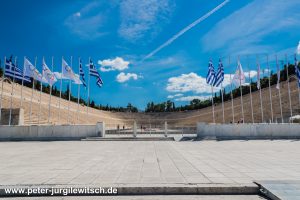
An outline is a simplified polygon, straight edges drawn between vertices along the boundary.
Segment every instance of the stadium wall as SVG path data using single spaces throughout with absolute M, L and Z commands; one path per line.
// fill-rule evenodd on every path
M 55 140 L 79 140 L 83 138 L 90 137 L 103 136 L 105 131 L 104 124 L 100 122 L 95 125 L 44 125 L 36 126 L 38 125 L 28 126 L 0 126 L 0 140 L 8 141 L 23 140 L 35 141 L 39 141 L 46 140 L 44 141 Z
M 202 138 L 209 138 L 230 139 L 300 139 L 300 124 L 215 124 L 197 123 L 197 137 Z

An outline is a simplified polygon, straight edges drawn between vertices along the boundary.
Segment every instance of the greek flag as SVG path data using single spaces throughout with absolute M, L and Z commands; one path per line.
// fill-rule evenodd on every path
M 13 64 L 12 60 L 12 56 L 9 60 L 5 59 L 5 65 L 4 72 L 5 76 L 11 77 L 16 79 L 25 81 L 30 82 L 31 82 L 30 78 L 27 76 L 23 76 L 23 72 L 17 65 Z
M 79 73 L 82 83 L 84 86 L 84 87 L 88 87 L 86 85 L 84 72 L 82 66 L 82 62 L 80 58 L 79 63 Z
M 216 78 L 214 86 L 219 87 L 219 85 L 223 82 L 224 78 L 224 69 L 223 65 L 221 61 L 221 59 L 219 59 L 219 63 L 217 72 L 216 76 L 215 80 Z
M 297 77 L 298 81 L 298 85 L 300 88 L 300 71 L 298 67 L 298 63 L 296 55 L 295 56 L 295 73 Z
M 209 62 L 208 69 L 208 73 L 206 79 L 207 84 L 212 85 L 212 87 L 215 83 L 215 73 L 213 64 L 211 60 Z
M 100 75 L 97 70 L 95 66 L 92 61 L 91 59 L 89 62 L 89 75 L 93 76 L 97 78 L 96 84 L 100 87 L 102 87 L 103 83 L 102 79 L 101 79 Z

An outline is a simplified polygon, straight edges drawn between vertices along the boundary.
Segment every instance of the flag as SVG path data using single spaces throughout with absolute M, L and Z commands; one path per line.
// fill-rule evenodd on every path
M 72 69 L 66 62 L 63 58 L 62 61 L 62 73 L 61 78 L 64 79 L 69 79 L 75 81 L 76 77 L 75 74 Z
M 223 82 L 224 78 L 224 69 L 223 65 L 221 61 L 221 59 L 219 59 L 219 63 L 217 72 L 215 80 L 214 86 L 219 87 L 219 85 Z
M 233 77 L 232 83 L 233 81 L 234 85 L 238 86 L 238 87 L 244 84 L 245 82 L 245 76 L 243 71 L 242 66 L 240 62 L 238 62 L 237 70 L 236 71 Z
M 297 54 L 300 54 L 300 41 L 299 41 L 296 51 Z
M 257 88 L 260 89 L 260 66 L 261 65 L 257 64 Z
M 42 65 L 43 69 L 43 77 L 45 77 L 45 78 L 48 82 L 51 87 L 56 81 L 57 83 L 57 80 L 53 72 L 50 71 L 52 70 L 50 70 L 45 62 L 44 58 L 43 61 Z
M 102 87 L 103 86 L 103 82 L 100 76 L 100 75 L 97 70 L 95 66 L 92 61 L 91 59 L 89 62 L 89 75 L 92 76 L 96 77 L 97 78 L 96 83 L 99 87 Z
M 211 60 L 209 62 L 208 69 L 208 73 L 206 77 L 206 80 L 207 84 L 211 85 L 213 86 L 215 82 L 215 73 L 213 64 Z
M 278 64 L 277 65 L 277 80 L 276 89 L 280 90 L 278 89 L 280 89 L 280 70 Z
M 295 56 L 295 73 L 297 77 L 298 83 L 299 88 L 300 86 L 300 71 L 298 67 L 298 63 L 296 55 Z
M 84 87 L 88 87 L 86 85 L 84 72 L 82 66 L 82 62 L 80 58 L 79 63 L 79 73 L 82 83 L 84 86 Z
M 4 75 L 7 76 L 20 80 L 26 81 L 27 82 L 31 82 L 30 78 L 28 76 L 24 76 L 23 78 L 23 72 L 17 65 L 13 64 L 12 60 L 12 56 L 9 60 L 5 59 L 5 62 Z
M 24 60 L 24 75 L 30 77 L 31 77 L 36 80 L 44 83 L 48 83 L 48 82 L 44 76 L 43 78 L 43 75 L 37 70 L 35 66 L 33 66 L 31 62 L 26 58 Z
M 77 74 L 75 74 L 74 84 L 80 85 L 84 83 L 80 80 L 80 76 Z
M 62 73 L 58 72 L 53 72 L 54 76 L 55 74 L 56 79 L 69 79 L 69 78 L 64 76 Z

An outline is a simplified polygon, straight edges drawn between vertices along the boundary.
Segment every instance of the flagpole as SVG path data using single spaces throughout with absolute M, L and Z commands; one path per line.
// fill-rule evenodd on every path
M 274 120 L 273 107 L 272 101 L 272 97 L 271 86 L 271 79 L 270 81 L 271 75 L 269 63 L 269 57 L 267 54 L 267 64 L 269 75 L 269 90 L 270 102 L 271 116 L 271 120 L 273 124 Z
M 297 54 L 295 54 L 295 71 L 297 79 L 297 86 L 298 90 L 299 102 L 299 107 L 300 105 L 300 89 L 299 84 L 300 82 L 298 74 L 299 72 L 297 71 L 299 71 L 298 67 Z
M 50 91 L 49 100 L 48 115 L 48 125 L 50 123 L 51 111 L 51 104 L 52 90 L 52 84 L 50 84 Z M 51 71 L 53 74 L 54 59 L 53 55 L 51 61 L 52 62 L 51 65 Z
M 78 94 L 77 99 L 77 124 L 79 124 L 79 109 L 80 95 L 80 84 L 78 84 L 78 92 L 77 96 Z M 79 80 L 80 78 L 80 63 L 81 65 L 80 61 L 80 57 L 78 61 L 79 61 L 79 66 L 78 64 L 79 70 Z
M 89 103 L 90 99 L 90 93 L 89 95 L 90 91 L 90 62 L 91 58 L 89 56 L 89 64 L 88 68 L 89 66 L 88 80 L 88 95 L 87 110 L 87 120 L 89 116 L 89 105 L 90 101 Z
M 10 102 L 10 106 L 9 121 L 9 126 L 11 126 L 12 114 L 12 103 L 13 95 L 14 87 L 15 77 L 15 73 L 17 65 L 17 57 L 15 57 L 15 63 L 14 70 L 14 74 L 11 90 L 11 95 Z
M 62 86 L 62 80 L 63 68 L 62 70 L 63 66 L 61 66 L 61 75 L 60 79 L 61 77 L 60 82 L 60 91 L 59 106 L 59 123 L 61 123 L 62 125 L 60 118 L 61 120 L 61 100 Z M 63 56 L 62 59 L 63 61 Z
M 261 72 L 260 67 L 260 65 L 258 55 L 256 59 L 257 59 L 258 70 L 257 68 L 258 71 L 256 72 L 259 74 L 258 79 L 260 80 L 257 80 L 257 85 L 259 82 L 259 88 L 260 100 L 261 114 L 261 119 L 263 124 L 264 120 L 264 114 L 263 110 L 262 97 L 261 87 L 260 76 L 260 70 Z
M 289 102 L 290 112 L 291 118 L 293 115 L 292 111 L 291 98 L 290 89 L 289 78 L 288 63 L 287 58 L 287 54 L 285 54 L 286 67 L 287 77 L 288 88 Z
M 42 93 L 43 85 L 43 74 L 42 72 L 42 77 L 40 82 L 41 86 L 40 87 L 40 95 L 39 110 L 38 121 L 38 125 L 40 125 L 40 121 L 41 109 Z M 44 56 L 43 58 L 43 63 L 44 61 Z
M 221 82 L 221 88 L 222 102 L 222 108 L 223 120 L 223 124 L 225 124 L 225 120 L 224 107 L 224 100 L 223 93 L 224 93 L 223 89 L 223 85 Z
M 231 97 L 232 111 L 232 115 L 233 119 L 232 123 L 234 123 L 235 122 L 234 117 L 234 107 L 233 96 L 232 89 L 232 85 L 231 72 L 230 75 L 230 83 Z M 229 69 L 230 67 L 230 55 L 229 57 Z
M 24 55 L 24 60 L 23 71 L 22 80 L 21 93 L 21 97 L 20 108 L 22 108 L 23 104 L 23 92 L 24 80 L 25 74 L 24 70 L 25 60 L 26 57 Z
M 243 124 L 245 120 L 244 117 L 244 113 L 243 98 L 242 89 L 241 78 L 242 72 L 241 71 L 241 67 L 242 66 L 239 66 L 239 72 L 240 86 L 241 100 L 241 108 L 242 114 Z M 238 59 L 239 65 L 242 65 L 240 63 L 240 59 L 238 56 Z
M 215 123 L 215 119 L 214 110 L 214 102 L 213 97 L 214 99 L 213 94 L 213 86 L 211 85 L 212 101 L 212 109 L 213 119 L 213 123 Z
M 3 91 L 4 76 L 6 69 L 5 71 L 6 61 L 6 57 L 5 55 L 4 60 L 3 71 L 1 85 L 1 92 L 0 107 L 0 122 L 1 124 L 2 114 L 2 105 Z
M 32 123 L 31 119 L 32 111 L 32 101 L 33 97 L 34 83 L 34 75 L 32 78 L 32 88 L 31 92 L 30 107 L 29 122 L 31 125 Z M 34 68 L 36 69 L 37 56 L 36 58 L 35 56 L 34 63 Z
M 71 85 L 72 83 L 70 78 L 69 83 L 69 92 L 68 96 L 69 94 L 68 101 L 68 124 L 70 124 L 70 115 L 69 117 L 70 109 L 70 105 L 71 91 Z M 72 70 L 72 58 L 73 58 L 71 55 L 71 66 L 70 66 Z
M 250 100 L 251 112 L 252 124 L 254 124 L 254 119 L 253 106 L 252 91 L 252 81 L 250 71 L 251 73 L 249 62 L 249 58 L 247 55 L 247 62 L 249 73 L 249 84 L 250 96 Z
M 281 119 L 281 123 L 283 123 L 283 115 L 282 104 L 281 95 L 280 80 L 280 76 L 278 81 L 277 79 L 278 85 L 279 86 L 278 89 L 279 97 L 280 109 Z M 277 73 L 279 72 L 280 75 L 280 67 L 279 69 L 277 54 L 276 57 L 276 61 Z M 278 80 L 278 75 L 277 78 Z

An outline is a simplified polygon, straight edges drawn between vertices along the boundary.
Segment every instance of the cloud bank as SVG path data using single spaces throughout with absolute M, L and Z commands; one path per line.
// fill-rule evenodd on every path
M 98 62 L 98 64 L 101 65 L 100 69 L 102 72 L 115 71 L 122 71 L 128 69 L 128 67 L 130 63 L 129 61 L 125 61 L 124 59 L 120 57 L 116 57 L 115 59 L 106 59 L 101 61 L 100 59 Z
M 116 78 L 117 82 L 122 83 L 126 82 L 132 79 L 133 80 L 138 80 L 139 78 L 143 78 L 142 77 L 134 73 L 128 73 L 120 72 L 122 73 L 118 74 Z

